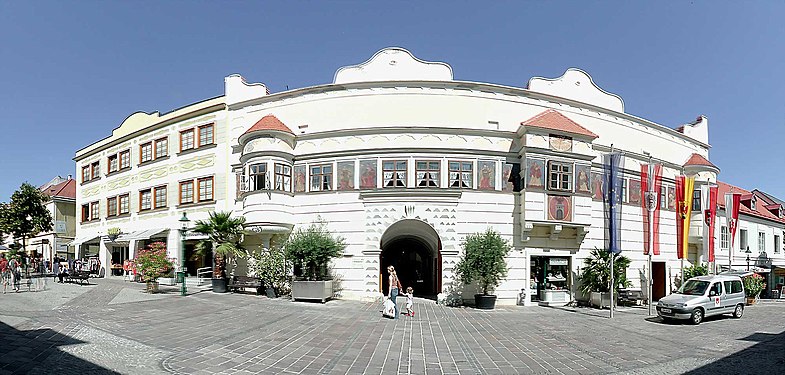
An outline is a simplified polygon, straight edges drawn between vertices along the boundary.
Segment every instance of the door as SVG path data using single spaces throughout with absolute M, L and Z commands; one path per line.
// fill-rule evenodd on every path
M 652 301 L 656 302 L 660 299 L 666 296 L 666 271 L 665 262 L 652 262 Z
M 704 305 L 706 312 L 706 316 L 720 314 L 724 313 L 724 308 L 722 304 L 723 294 L 723 289 L 722 282 L 714 282 L 711 286 L 708 293 L 709 300 Z

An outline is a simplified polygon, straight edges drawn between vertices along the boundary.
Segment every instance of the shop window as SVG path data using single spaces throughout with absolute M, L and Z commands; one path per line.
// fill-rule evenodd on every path
M 315 165 L 310 167 L 311 173 L 311 191 L 327 191 L 332 190 L 333 167 L 332 164 L 324 164 L 322 165 Z
M 278 163 L 275 163 L 274 167 L 275 183 L 275 190 L 290 192 L 291 190 L 291 166 L 286 165 Z
M 403 160 L 386 160 L 382 162 L 383 170 L 383 187 L 406 187 L 407 169 L 407 161 Z
M 572 164 L 549 161 L 549 190 L 566 191 L 572 191 Z
M 416 161 L 416 182 L 418 187 L 439 187 L 440 177 L 440 161 Z
M 454 188 L 464 188 L 471 189 L 473 186 L 473 166 L 472 162 L 462 161 L 449 161 L 449 187 Z

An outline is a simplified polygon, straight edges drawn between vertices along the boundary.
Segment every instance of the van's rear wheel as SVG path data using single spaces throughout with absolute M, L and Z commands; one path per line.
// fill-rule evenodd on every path
M 697 308 L 692 311 L 691 318 L 690 320 L 692 324 L 697 325 L 701 323 L 703 319 L 704 315 L 702 310 L 698 308 Z
M 744 306 L 742 304 L 738 304 L 735 308 L 733 313 L 733 317 L 737 319 L 741 318 L 743 314 L 744 310 Z

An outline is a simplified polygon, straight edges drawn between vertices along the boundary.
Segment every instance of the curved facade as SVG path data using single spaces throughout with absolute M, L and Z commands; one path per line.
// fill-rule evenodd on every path
M 677 272 L 674 177 L 683 172 L 697 176 L 696 186 L 716 181 L 718 169 L 708 161 L 708 121 L 704 116 L 676 130 L 625 113 L 622 99 L 597 87 L 585 72 L 572 68 L 556 79 L 531 78 L 527 89 L 454 80 L 448 64 L 420 61 L 401 48 L 387 48 L 363 64 L 340 68 L 331 84 L 270 94 L 263 84 L 248 84 L 238 75 L 226 77 L 226 95 L 161 116 L 146 115 L 136 123 L 125 122 L 111 137 L 77 152 L 77 175 L 99 161 L 99 178 L 82 182 L 77 191 L 79 205 L 98 203 L 98 215 L 81 223 L 75 244 L 108 260 L 116 243 L 129 247 L 125 256 L 132 256 L 149 232 L 167 239 L 173 256 L 179 257 L 180 237 L 175 229 L 182 211 L 197 220 L 212 210 L 230 210 L 247 218 L 246 247 L 266 247 L 295 228 L 321 219 L 348 244 L 344 255 L 333 263 L 332 271 L 340 283 L 339 295 L 349 298 L 376 297 L 385 286 L 382 272 L 389 263 L 397 266 L 404 286 L 413 286 L 417 295 L 430 296 L 455 291 L 453 269 L 460 256 L 462 237 L 492 227 L 514 245 L 508 259 L 508 277 L 497 290 L 501 303 L 532 303 L 549 299 L 556 301 L 577 299 L 576 277 L 589 250 L 603 247 L 603 207 L 598 190 L 601 156 L 612 149 L 624 151 L 625 177 L 622 246 L 633 262 L 627 276 L 639 287 L 644 266 L 639 166 L 652 160 L 663 164 L 662 216 L 660 232 L 661 254 L 655 257 L 655 282 L 666 291 Z M 114 161 L 107 158 L 129 148 L 133 164 L 126 170 L 105 176 Z M 103 210 L 115 204 L 106 200 L 128 191 L 129 212 L 108 217 Z M 701 225 L 690 228 L 691 260 L 701 259 Z M 112 242 L 103 237 L 110 226 L 132 235 Z M 156 161 L 157 140 L 167 136 L 167 155 Z M 211 144 L 200 144 L 203 126 L 212 126 Z M 205 178 L 213 182 L 211 195 L 201 202 Z M 153 161 L 141 161 L 147 142 L 152 142 Z M 182 143 L 197 142 L 196 147 L 182 151 Z M 190 273 L 201 264 L 188 265 Z M 186 238 L 186 251 L 194 239 Z

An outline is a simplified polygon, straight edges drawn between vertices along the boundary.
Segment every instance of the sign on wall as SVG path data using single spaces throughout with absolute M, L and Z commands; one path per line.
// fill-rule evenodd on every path
M 61 221 L 57 220 L 59 221 L 55 221 L 55 232 L 58 233 L 66 233 L 67 231 L 67 226 L 65 221 Z

